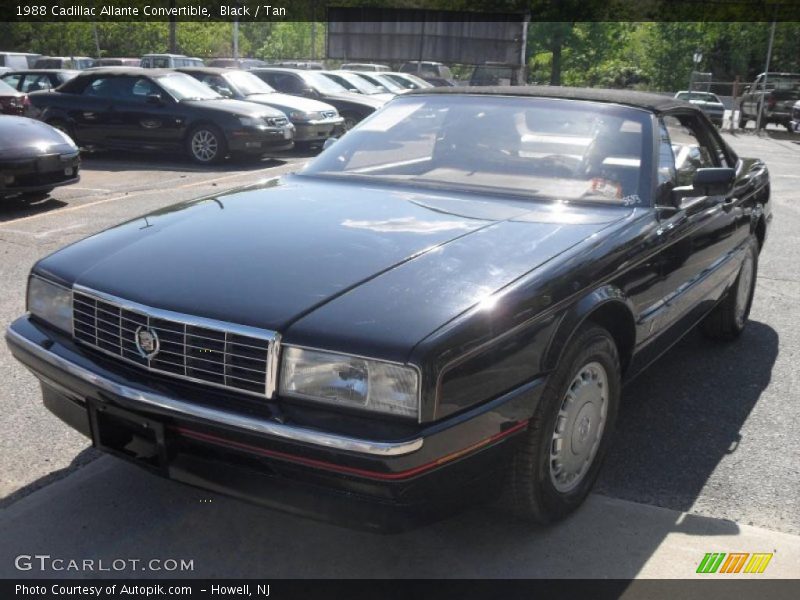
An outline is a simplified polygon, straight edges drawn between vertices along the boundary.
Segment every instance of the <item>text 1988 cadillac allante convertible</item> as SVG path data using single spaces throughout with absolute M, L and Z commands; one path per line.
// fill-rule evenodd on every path
M 733 339 L 745 328 L 770 215 L 768 171 L 760 160 L 737 157 L 696 107 L 671 98 L 614 91 L 515 87 L 425 89 L 398 97 L 327 149 L 298 174 L 226 195 L 181 204 L 121 225 L 70 246 L 36 263 L 28 282 L 28 313 L 11 325 L 6 336 L 13 353 L 41 380 L 45 405 L 99 448 L 181 481 L 299 513 L 370 528 L 398 529 L 488 490 L 503 489 L 509 506 L 535 522 L 551 522 L 568 514 L 586 497 L 597 475 L 614 426 L 622 382 L 638 373 L 698 323 L 712 338 Z

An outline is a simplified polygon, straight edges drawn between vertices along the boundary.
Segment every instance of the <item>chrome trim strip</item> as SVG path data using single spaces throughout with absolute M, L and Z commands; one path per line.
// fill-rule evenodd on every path
M 415 452 L 423 446 L 424 439 L 420 438 L 399 442 L 381 442 L 331 434 L 254 418 L 207 407 L 203 407 L 157 393 L 141 390 L 115 382 L 67 360 L 31 341 L 9 328 L 5 335 L 13 342 L 38 358 L 102 390 L 142 404 L 172 411 L 204 420 L 213 423 L 225 425 L 248 432 L 263 434 L 277 438 L 331 449 L 375 456 L 398 456 Z

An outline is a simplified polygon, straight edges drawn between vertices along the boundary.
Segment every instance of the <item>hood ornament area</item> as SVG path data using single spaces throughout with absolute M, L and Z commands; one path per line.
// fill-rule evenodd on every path
M 149 360 L 158 353 L 160 348 L 158 336 L 154 331 L 144 326 L 137 327 L 135 334 L 135 344 L 138 351 L 141 356 Z

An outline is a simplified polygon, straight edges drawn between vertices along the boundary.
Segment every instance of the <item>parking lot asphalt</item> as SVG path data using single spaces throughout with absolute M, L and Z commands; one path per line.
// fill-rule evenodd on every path
M 76 552 L 78 556 L 111 556 L 118 551 L 158 557 L 171 552 L 203 556 L 203 570 L 193 576 L 252 576 L 258 567 L 271 576 L 447 576 L 453 573 L 493 576 L 591 576 L 588 567 L 551 560 L 552 572 L 533 567 L 535 556 L 566 550 L 580 543 L 582 523 L 614 513 L 619 519 L 588 530 L 586 543 L 602 552 L 618 534 L 621 546 L 613 554 L 629 561 L 617 576 L 660 573 L 647 563 L 685 519 L 683 513 L 716 519 L 714 526 L 693 532 L 714 546 L 724 533 L 742 541 L 749 526 L 776 533 L 775 543 L 800 536 L 800 371 L 797 367 L 800 356 L 800 206 L 798 199 L 800 148 L 797 137 L 761 138 L 751 133 L 725 137 L 741 155 L 762 157 L 770 168 L 775 219 L 762 257 L 750 326 L 739 342 L 716 345 L 693 332 L 625 390 L 615 440 L 594 496 L 587 508 L 559 528 L 531 531 L 493 511 L 474 509 L 441 524 L 389 539 L 289 517 L 160 480 L 109 457 L 98 460 L 88 441 L 43 409 L 37 383 L 0 344 L 0 406 L 0 499 L 0 532 L 7 545 L 1 560 L 30 542 L 32 551 Z M 255 182 L 297 168 L 306 157 L 294 156 L 266 163 L 226 164 L 212 171 L 161 158 L 99 154 L 86 157 L 80 184 L 56 190 L 51 199 L 34 206 L 12 201 L 0 204 L 0 324 L 4 327 L 24 310 L 25 279 L 32 263 L 49 252 L 114 224 L 168 204 Z M 510 548 L 524 548 L 528 560 L 492 561 L 495 570 L 470 570 L 487 556 L 475 549 L 474 542 L 494 554 L 506 542 Z M 324 539 L 330 555 L 314 551 L 315 565 L 329 558 L 324 569 L 301 565 L 303 551 L 312 539 Z M 426 543 L 456 555 L 432 567 Z M 269 567 L 273 544 L 281 544 L 287 557 Z M 633 519 L 640 505 L 646 514 L 625 534 L 626 513 Z M 9 564 L 0 564 L 0 576 L 10 576 Z M 234 560 L 233 556 L 257 556 L 264 560 Z M 370 551 L 347 552 L 361 544 Z M 742 551 L 782 551 L 754 547 Z

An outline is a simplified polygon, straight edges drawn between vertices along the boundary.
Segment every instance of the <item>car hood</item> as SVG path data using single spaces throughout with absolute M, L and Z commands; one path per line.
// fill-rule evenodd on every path
M 266 94 L 259 94 L 248 96 L 243 100 L 274 107 L 285 112 L 297 111 L 308 112 L 326 111 L 335 110 L 335 108 L 329 104 L 317 100 L 280 93 L 270 93 Z
M 61 133 L 49 125 L 29 118 L 10 116 L 0 116 L 0 158 L 24 158 L 51 153 L 60 153 L 77 152 L 77 147 L 72 143 L 67 141 Z
M 360 322 L 360 331 L 388 326 L 373 317 L 386 306 L 396 306 L 395 318 L 415 323 L 408 336 L 442 324 L 491 291 L 496 290 L 630 213 L 622 208 L 553 210 L 551 205 L 531 202 L 510 203 L 487 197 L 438 193 L 412 188 L 359 186 L 294 175 L 260 187 L 172 206 L 92 236 L 41 260 L 36 270 L 67 285 L 77 284 L 153 307 L 278 331 L 291 341 L 291 324 L 298 323 L 298 336 L 308 336 L 315 322 L 325 324 L 325 335 Z M 326 322 L 325 313 L 340 301 L 346 306 L 364 301 L 361 315 L 349 324 Z
M 240 100 L 228 99 L 215 99 L 211 100 L 185 100 L 180 103 L 195 108 L 257 118 L 266 116 L 273 117 L 278 117 L 285 116 L 282 112 L 277 109 L 268 106 Z

